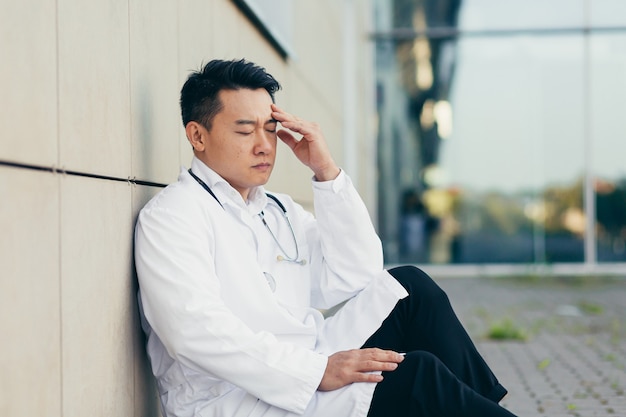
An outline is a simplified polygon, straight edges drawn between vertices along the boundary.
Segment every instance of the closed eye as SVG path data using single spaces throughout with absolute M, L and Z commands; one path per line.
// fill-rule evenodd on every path
M 275 133 L 277 128 L 277 121 L 273 119 L 272 119 L 265 123 L 265 130 L 270 133 Z

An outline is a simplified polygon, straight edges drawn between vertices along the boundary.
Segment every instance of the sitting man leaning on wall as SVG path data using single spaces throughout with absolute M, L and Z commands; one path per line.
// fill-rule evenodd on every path
M 280 84 L 264 69 L 250 62 L 215 60 L 190 75 L 181 92 L 182 117 L 188 139 L 195 153 L 189 170 L 182 171 L 177 182 L 166 187 L 141 210 L 136 229 L 136 258 L 143 326 L 147 336 L 147 349 L 156 379 L 165 416 L 312 416 L 327 417 L 360 416 L 380 417 L 399 416 L 513 416 L 498 404 L 506 393 L 455 316 L 445 293 L 422 271 L 411 266 L 384 270 L 381 244 L 364 205 L 347 174 L 334 163 L 319 125 L 286 112 L 273 101 Z M 278 139 L 288 146 L 299 161 L 311 169 L 316 218 L 286 195 L 269 193 L 264 188 L 274 167 Z M 346 302 L 333 317 L 326 318 L 318 311 Z

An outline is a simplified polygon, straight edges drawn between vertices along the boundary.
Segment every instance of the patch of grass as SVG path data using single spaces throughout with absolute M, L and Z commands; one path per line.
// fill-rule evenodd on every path
M 540 370 L 544 370 L 549 366 L 551 362 L 549 358 L 548 360 L 547 358 L 543 360 L 537 365 L 537 368 Z
M 601 305 L 585 301 L 579 301 L 578 306 L 582 312 L 588 315 L 600 315 L 604 313 L 604 309 Z
M 613 318 L 610 325 L 611 333 L 611 342 L 616 345 L 620 343 L 623 332 L 623 328 L 622 323 L 619 318 Z
M 597 341 L 595 337 L 592 336 L 588 336 L 585 340 L 585 344 L 590 347 L 593 347 L 597 345 Z
M 528 337 L 526 330 L 525 330 L 518 325 L 513 322 L 513 320 L 507 317 L 499 321 L 493 323 L 489 328 L 487 335 L 488 339 L 499 340 L 507 340 L 526 341 Z

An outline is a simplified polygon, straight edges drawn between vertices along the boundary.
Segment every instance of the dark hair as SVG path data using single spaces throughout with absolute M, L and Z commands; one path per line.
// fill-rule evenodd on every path
M 242 59 L 237 61 L 213 60 L 206 64 L 202 70 L 194 72 L 190 75 L 181 90 L 180 101 L 183 126 L 185 126 L 191 121 L 196 121 L 210 130 L 213 118 L 222 110 L 222 104 L 218 95 L 221 90 L 255 89 L 264 88 L 274 101 L 274 93 L 281 88 L 277 80 L 263 68 L 251 62 Z

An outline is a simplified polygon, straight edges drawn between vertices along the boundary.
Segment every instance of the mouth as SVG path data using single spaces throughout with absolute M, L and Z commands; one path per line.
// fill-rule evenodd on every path
M 270 168 L 271 166 L 271 164 L 269 163 L 260 163 L 255 165 L 251 167 L 255 169 L 265 170 Z

